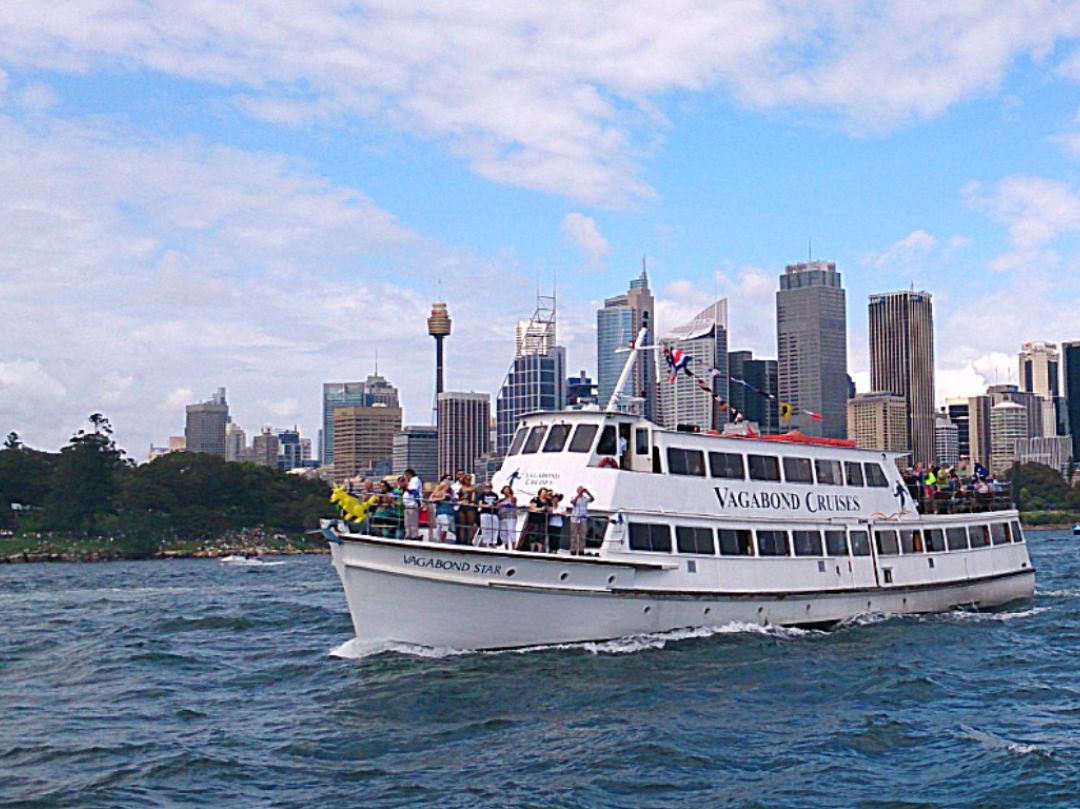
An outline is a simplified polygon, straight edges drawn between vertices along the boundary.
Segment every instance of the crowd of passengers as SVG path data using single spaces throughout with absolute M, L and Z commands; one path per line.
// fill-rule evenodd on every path
M 1000 481 L 980 464 L 976 464 L 974 472 L 969 476 L 961 476 L 955 467 L 919 464 L 903 471 L 903 477 L 910 495 L 922 504 L 925 512 L 977 511 L 1009 506 L 1009 483 Z
M 595 498 L 585 487 L 579 486 L 568 502 L 561 493 L 542 487 L 525 506 L 521 506 L 512 487 L 506 484 L 497 493 L 490 481 L 477 485 L 470 474 L 460 470 L 454 475 L 446 474 L 432 487 L 426 487 L 414 470 L 409 469 L 395 480 L 370 481 L 347 481 L 346 490 L 366 507 L 364 519 L 350 526 L 358 532 L 388 538 L 511 549 L 554 554 L 565 548 L 572 555 L 585 555 L 589 518 L 589 505 Z M 525 510 L 524 526 L 519 534 L 517 527 L 519 510 Z

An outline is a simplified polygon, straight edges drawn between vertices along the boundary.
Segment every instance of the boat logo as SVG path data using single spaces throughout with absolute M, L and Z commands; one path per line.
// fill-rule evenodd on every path
M 721 487 L 714 488 L 721 509 L 792 511 L 804 510 L 810 513 L 829 512 L 858 512 L 862 506 L 857 495 L 834 494 L 822 494 L 815 492 L 806 492 L 804 496 L 794 492 L 777 492 L 734 490 Z

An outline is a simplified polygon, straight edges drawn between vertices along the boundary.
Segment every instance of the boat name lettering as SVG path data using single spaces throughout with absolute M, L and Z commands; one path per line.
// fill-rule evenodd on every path
M 807 493 L 803 496 L 792 492 L 733 491 L 719 487 L 714 487 L 721 509 L 744 509 L 785 510 L 794 511 L 803 509 L 810 513 L 829 512 L 858 512 L 861 507 L 858 495 Z
M 408 566 L 441 570 L 497 575 L 501 573 L 501 565 L 487 563 L 445 559 L 434 557 L 419 556 L 414 554 L 404 554 L 403 563 Z

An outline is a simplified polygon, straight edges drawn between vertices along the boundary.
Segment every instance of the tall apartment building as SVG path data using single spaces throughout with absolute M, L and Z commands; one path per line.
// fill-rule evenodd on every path
M 246 443 L 246 432 L 240 427 L 231 421 L 226 424 L 225 449 L 225 461 L 241 461 L 246 459 L 247 444 Z
M 297 428 L 279 430 L 277 434 L 279 444 L 278 467 L 282 472 L 304 467 L 304 444 Z
M 186 406 L 185 439 L 186 451 L 210 454 L 226 458 L 226 428 L 229 418 L 225 387 L 217 388 L 216 393 L 207 401 Z
M 860 448 L 873 449 L 901 453 L 907 456 L 910 451 L 907 440 L 907 407 L 904 397 L 889 393 L 872 392 L 858 395 L 847 401 L 847 435 Z M 901 465 L 907 465 L 909 456 L 900 460 Z
M 1066 405 L 1060 393 L 1060 356 L 1055 343 L 1041 342 L 1027 342 L 1022 345 L 1018 358 L 1020 386 L 1021 391 L 1039 396 L 1041 409 L 1039 430 L 1037 436 L 1050 437 L 1068 433 Z
M 939 414 L 935 420 L 935 452 L 936 462 L 942 466 L 954 466 L 958 464 L 960 459 L 959 448 L 959 429 L 945 414 Z
M 913 463 L 933 464 L 935 460 L 934 441 L 935 401 L 934 368 L 934 337 L 932 296 L 926 291 L 901 291 L 871 295 L 869 301 L 869 335 L 871 370 L 871 387 L 876 391 L 893 393 L 904 397 L 908 413 L 908 430 Z
M 438 395 L 438 475 L 473 470 L 479 457 L 490 451 L 490 396 L 482 393 L 445 392 Z
M 399 475 L 411 467 L 424 482 L 435 482 L 438 474 L 438 435 L 436 427 L 427 425 L 408 425 L 394 435 L 392 445 L 392 472 Z
M 726 402 L 729 397 L 727 300 L 719 300 L 699 313 L 689 322 L 672 330 L 662 340 L 662 344 L 673 351 L 677 349 L 690 358 L 689 368 L 695 376 L 706 382 Z M 694 426 L 700 430 L 720 429 L 727 420 L 727 413 L 721 411 L 720 404 L 707 392 L 702 390 L 693 377 L 680 372 L 673 381 L 666 377 L 660 382 L 658 423 L 670 430 L 680 425 Z
M 571 376 L 567 378 L 567 406 L 576 406 L 595 405 L 599 402 L 596 383 L 586 374 L 585 370 L 581 370 L 577 376 Z
M 635 340 L 644 323 L 648 329 L 645 339 L 647 344 L 651 344 L 654 337 L 654 302 L 648 283 L 648 277 L 644 267 L 639 277 L 631 281 L 628 293 L 605 299 L 604 308 L 597 310 L 598 402 L 602 408 L 607 406 L 618 379 L 629 356 L 624 350 Z M 642 399 L 644 416 L 654 420 L 656 411 L 655 358 L 654 352 L 642 352 L 635 362 L 631 384 L 624 394 Z
M 368 407 L 378 405 L 394 408 L 400 407 L 398 389 L 376 372 L 368 376 L 364 382 L 323 383 L 323 424 L 320 449 L 320 462 L 324 465 L 332 464 L 334 459 L 334 412 L 339 407 Z
M 402 412 L 400 408 L 379 404 L 370 406 L 351 406 L 339 407 L 334 410 L 334 453 L 333 472 L 334 480 L 340 483 L 348 478 L 368 474 L 378 475 L 390 473 L 394 435 L 400 431 L 402 426 Z
M 1080 341 L 1071 341 L 1062 343 L 1064 379 L 1064 393 L 1066 404 L 1066 416 L 1067 432 L 1071 435 L 1072 443 L 1072 454 L 1074 459 L 1080 460 Z
M 253 436 L 251 449 L 248 458 L 253 463 L 260 466 L 277 469 L 280 451 L 280 442 L 278 437 L 270 427 L 264 427 L 259 434 Z
M 945 415 L 957 428 L 957 449 L 960 462 L 971 459 L 969 400 L 965 398 L 948 398 L 946 402 Z
M 728 393 L 731 406 L 741 413 L 746 421 L 755 422 L 763 434 L 775 434 L 780 432 L 777 398 L 778 394 L 777 361 L 769 359 L 754 359 L 751 350 L 729 351 L 728 358 L 729 378 L 741 380 L 756 389 L 756 391 L 733 381 L 729 385 Z
M 794 406 L 797 414 L 788 426 L 796 427 L 808 435 L 844 438 L 847 430 L 846 407 L 848 388 L 846 345 L 846 295 L 834 262 L 814 261 L 790 265 L 785 268 L 776 297 L 777 317 L 778 381 L 779 399 Z M 822 414 L 820 422 L 799 412 L 807 410 Z
M 1016 456 L 1017 444 L 1028 439 L 1028 417 L 1024 406 L 1011 401 L 1002 401 L 991 408 L 990 422 L 991 426 L 991 445 L 990 472 L 996 476 L 1003 476 L 1011 468 Z

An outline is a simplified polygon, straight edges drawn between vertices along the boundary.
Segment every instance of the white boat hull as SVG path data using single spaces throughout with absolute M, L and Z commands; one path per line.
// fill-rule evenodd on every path
M 905 586 L 794 592 L 697 592 L 656 587 L 670 571 L 669 566 L 623 559 L 599 560 L 514 553 L 359 537 L 331 541 L 334 565 L 342 581 L 357 637 L 364 643 L 403 643 L 454 649 L 495 649 L 602 640 L 690 628 L 719 627 L 736 623 L 791 626 L 828 625 L 865 614 L 929 613 L 962 608 L 992 608 L 1033 595 L 1034 571 L 1029 567 L 965 580 Z

